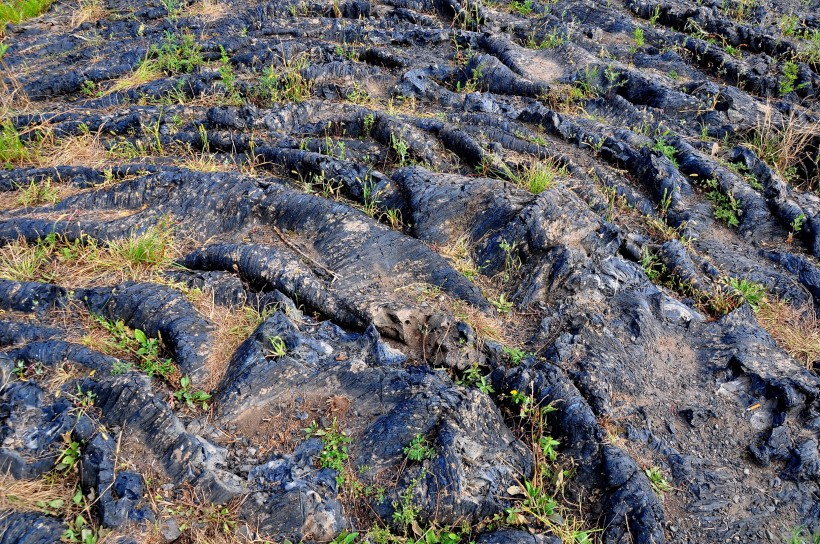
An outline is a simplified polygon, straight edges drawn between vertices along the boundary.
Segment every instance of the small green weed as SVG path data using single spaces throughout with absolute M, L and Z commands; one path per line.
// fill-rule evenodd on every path
M 799 68 L 798 64 L 792 61 L 786 61 L 783 66 L 782 70 L 783 76 L 780 82 L 779 87 L 780 95 L 784 96 L 793 92 L 805 86 L 805 84 L 795 85 L 798 76 Z
M 633 34 L 634 38 L 635 45 L 635 49 L 639 49 L 645 45 L 645 41 L 644 32 L 642 28 L 636 27 Z
M 502 292 L 497 299 L 489 299 L 489 301 L 496 309 L 500 314 L 507 314 L 511 312 L 514 308 L 514 304 L 512 301 L 506 300 L 505 296 Z
M 349 458 L 347 445 L 351 443 L 352 439 L 344 434 L 338 427 L 335 417 L 331 426 L 324 429 L 320 429 L 315 421 L 311 423 L 309 427 L 304 430 L 307 438 L 316 437 L 320 438 L 324 445 L 320 458 L 320 466 L 323 468 L 330 468 L 337 471 L 336 481 L 339 485 L 343 485 L 346 481 L 346 476 L 345 466 Z
M 279 335 L 267 338 L 270 345 L 269 349 L 269 353 L 274 357 L 284 357 L 287 353 L 287 347 L 284 341 Z
M 29 155 L 28 150 L 21 140 L 18 132 L 10 120 L 4 120 L 0 125 L 0 166 L 4 166 L 16 163 L 20 163 L 28 159 Z
M 735 294 L 743 299 L 756 311 L 764 300 L 766 291 L 764 286 L 758 283 L 748 280 L 731 277 L 721 278 L 721 283 L 729 287 Z
M 527 356 L 532 355 L 518 348 L 511 348 L 507 346 L 503 346 L 502 349 L 503 354 L 507 357 L 511 366 L 518 366 Z
M 175 74 L 190 73 L 204 62 L 201 52 L 201 48 L 192 34 L 186 32 L 179 35 L 166 31 L 162 43 L 158 46 L 152 46 L 149 51 L 147 62 L 153 63 L 153 66 L 169 74 Z
M 654 491 L 659 495 L 672 490 L 673 486 L 669 483 L 663 475 L 660 468 L 656 466 L 645 468 L 644 471 L 652 486 Z
M 494 389 L 488 381 L 486 376 L 481 373 L 477 364 L 474 364 L 465 371 L 463 377 L 455 382 L 457 383 L 455 384 L 470 387 L 474 387 L 486 394 L 495 393 Z
M 519 184 L 524 188 L 537 195 L 546 190 L 557 186 L 559 178 L 567 176 L 568 172 L 566 167 L 559 165 L 557 161 L 553 160 L 546 160 L 548 161 L 539 162 L 528 167 L 520 178 Z
M 676 157 L 677 152 L 674 146 L 667 143 L 664 137 L 659 137 L 661 138 L 656 139 L 652 149 L 659 152 L 667 158 L 677 169 L 678 165 Z
M 188 407 L 193 408 L 197 406 L 201 407 L 204 411 L 208 409 L 208 405 L 206 401 L 211 398 L 211 395 L 201 390 L 195 391 L 191 390 L 191 382 L 189 377 L 183 376 L 180 380 L 179 389 L 173 393 L 175 398 L 178 402 L 184 402 Z
M 525 0 L 521 1 L 517 0 L 513 0 L 509 5 L 510 10 L 515 13 L 525 16 L 532 14 L 533 10 L 533 0 Z
M 404 453 L 409 460 L 419 462 L 425 459 L 430 459 L 434 458 L 436 453 L 434 448 L 430 445 L 425 437 L 418 433 L 413 439 L 410 444 L 403 449 Z

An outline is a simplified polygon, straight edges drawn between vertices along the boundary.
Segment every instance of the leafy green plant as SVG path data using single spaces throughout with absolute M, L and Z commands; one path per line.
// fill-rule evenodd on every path
M 656 139 L 652 149 L 659 152 L 667 158 L 677 169 L 678 165 L 676 155 L 677 151 L 674 146 L 667 143 L 664 137 L 661 137 Z
M 390 146 L 399 158 L 398 166 L 402 167 L 406 165 L 409 154 L 409 145 L 407 141 L 391 132 L 391 137 Z
M 425 459 L 431 459 L 435 457 L 435 450 L 421 434 L 417 434 L 413 439 L 410 444 L 403 449 L 404 453 L 410 461 L 415 461 L 419 462 Z
M 660 468 L 656 466 L 644 468 L 645 474 L 649 480 L 652 487 L 655 492 L 660 495 L 673 489 L 672 485 L 669 483 L 663 475 Z
M 728 226 L 736 228 L 739 226 L 740 222 L 739 218 L 742 213 L 740 206 L 740 201 L 736 200 L 731 194 L 725 194 L 720 191 L 718 182 L 715 178 L 706 179 L 704 183 L 708 190 L 706 194 L 707 199 L 713 203 L 714 209 L 714 217 L 725 222 Z
M 38 361 L 27 363 L 18 359 L 14 364 L 13 372 L 17 377 L 21 381 L 34 376 L 40 376 L 44 374 L 44 368 L 42 363 Z
M 765 299 L 765 287 L 758 283 L 749 280 L 730 277 L 722 278 L 721 283 L 727 286 L 750 305 L 754 310 L 758 309 Z
M 97 91 L 95 82 L 91 80 L 85 80 L 81 86 L 81 93 L 87 97 L 92 97 L 96 95 Z
M 499 248 L 504 252 L 505 260 L 505 265 L 504 278 L 508 279 L 516 273 L 518 272 L 522 264 L 520 258 L 517 253 L 518 242 L 513 242 L 511 243 L 504 239 L 499 241 Z
M 791 229 L 788 235 L 787 240 L 788 243 L 792 243 L 794 239 L 794 236 L 802 231 L 806 220 L 805 214 L 801 213 L 791 221 L 790 226 Z
M 350 532 L 350 533 L 346 530 L 344 530 L 335 538 L 331 542 L 331 544 L 352 544 L 360 534 L 357 532 Z
M 530 354 L 518 348 L 512 348 L 507 346 L 503 346 L 502 349 L 503 354 L 508 358 L 511 366 L 517 366 Z
M 349 458 L 347 445 L 351 443 L 352 439 L 344 434 L 338 427 L 337 419 L 334 419 L 331 426 L 321 430 L 315 420 L 305 431 L 307 438 L 316 437 L 320 438 L 324 445 L 320 458 L 320 466 L 324 468 L 330 468 L 337 471 L 336 481 L 340 486 L 346 482 L 346 476 L 345 465 Z
M 645 41 L 644 32 L 642 28 L 636 27 L 633 34 L 635 43 L 635 49 L 640 48 L 645 45 Z
M 71 440 L 70 432 L 62 436 L 65 444 L 57 459 L 57 464 L 54 466 L 56 471 L 66 473 L 72 471 L 77 465 L 79 461 L 81 452 L 80 445 L 77 441 Z
M 158 69 L 169 74 L 190 73 L 204 62 L 201 52 L 201 48 L 192 34 L 186 32 L 179 35 L 166 31 L 162 42 L 159 46 L 153 45 L 149 50 L 148 57 L 145 62 Z
M 510 10 L 515 13 L 525 16 L 532 14 L 533 10 L 533 0 L 525 0 L 521 1 L 517 0 L 513 0 L 509 5 Z
M 506 300 L 505 296 L 502 292 L 497 299 L 488 299 L 489 301 L 496 309 L 500 314 L 507 314 L 511 312 L 514 308 L 514 304 L 512 301 Z
M 556 28 L 546 33 L 541 42 L 536 42 L 535 37 L 535 30 L 527 38 L 526 46 L 531 49 L 552 49 L 557 48 L 566 43 L 567 39 L 566 35 L 562 33 L 559 29 Z
M 94 392 L 89 390 L 85 391 L 82 390 L 80 385 L 78 383 L 77 388 L 77 392 L 74 397 L 76 405 L 82 408 L 88 408 L 93 406 L 96 395 Z
M 555 449 L 561 442 L 550 436 L 543 436 L 538 437 L 538 444 L 541 448 L 543 454 L 548 460 L 552 461 L 556 461 L 557 457 L 557 453 Z
M 101 316 L 92 315 L 95 322 L 112 336 L 112 340 L 107 340 L 104 344 L 108 349 L 117 352 L 124 352 L 137 357 L 139 369 L 150 377 L 157 376 L 166 381 L 170 382 L 172 377 L 176 372 L 176 368 L 171 359 L 164 359 L 159 356 L 160 343 L 158 338 L 149 338 L 141 329 L 135 329 L 132 333 L 122 320 L 110 321 Z M 119 374 L 130 370 L 130 363 L 123 362 L 115 368 Z
M 797 30 L 797 26 L 799 19 L 796 15 L 792 13 L 788 13 L 781 16 L 778 25 L 783 34 L 787 36 L 793 36 Z
M 84 544 L 97 544 L 101 536 L 98 530 L 92 527 L 90 523 L 80 514 L 77 514 L 75 518 L 68 522 L 67 527 L 62 536 L 62 540 L 66 542 Z
M 173 393 L 175 398 L 178 402 L 183 402 L 191 408 L 198 406 L 205 410 L 209 409 L 206 401 L 211 398 L 211 395 L 201 390 L 192 391 L 190 377 L 184 376 L 180 380 L 179 389 Z
M 656 5 L 655 8 L 649 18 L 649 22 L 650 26 L 655 27 L 660 16 L 660 5 Z
M 220 65 L 218 69 L 219 74 L 225 89 L 227 101 L 233 105 L 241 105 L 243 101 L 238 89 L 236 85 L 237 77 L 231 66 L 229 58 L 223 46 L 220 44 Z
M 363 118 L 363 131 L 365 135 L 370 135 L 375 124 L 375 117 L 373 113 L 367 113 Z
M 783 76 L 780 82 L 779 87 L 780 95 L 784 96 L 793 92 L 805 86 L 805 83 L 796 86 L 795 84 L 798 77 L 799 69 L 798 64 L 792 61 L 786 61 L 783 66 L 782 71 Z
M 466 369 L 462 378 L 456 381 L 456 384 L 470 387 L 474 387 L 486 394 L 494 393 L 495 391 L 491 384 L 487 381 L 487 377 L 481 373 L 477 364 L 473 364 L 472 366 Z

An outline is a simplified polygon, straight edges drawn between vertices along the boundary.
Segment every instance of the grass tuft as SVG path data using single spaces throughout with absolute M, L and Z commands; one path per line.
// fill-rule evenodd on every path
M 756 313 L 757 321 L 790 356 L 804 365 L 810 371 L 820 359 L 820 327 L 813 309 L 809 308 L 798 308 L 784 300 L 762 301 Z

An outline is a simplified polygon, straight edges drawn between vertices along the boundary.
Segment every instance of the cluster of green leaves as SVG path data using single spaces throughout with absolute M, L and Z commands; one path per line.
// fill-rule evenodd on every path
M 456 384 L 459 385 L 476 388 L 486 394 L 495 393 L 494 389 L 487 379 L 487 376 L 482 374 L 477 364 L 474 364 L 465 370 L 462 378 L 456 380 Z
M 712 202 L 714 209 L 714 217 L 725 222 L 729 226 L 735 228 L 739 227 L 740 221 L 739 217 L 742 213 L 740 206 L 740 201 L 736 200 L 731 194 L 725 194 L 720 190 L 718 180 L 711 178 L 704 181 L 704 185 L 708 190 L 706 194 L 707 199 Z
M 525 16 L 532 14 L 534 10 L 533 0 L 513 0 L 509 5 L 510 10 L 515 13 Z
M 228 104 L 237 106 L 242 105 L 243 101 L 242 97 L 236 85 L 237 77 L 231 66 L 229 58 L 223 46 L 220 45 L 220 53 L 221 51 L 220 64 L 218 70 L 220 77 L 225 88 L 226 100 Z
M 322 468 L 330 468 L 337 471 L 336 481 L 340 486 L 346 483 L 346 464 L 348 460 L 348 445 L 353 440 L 340 430 L 336 419 L 334 419 L 331 426 L 323 429 L 314 421 L 304 430 L 307 438 L 316 437 L 320 438 L 324 445 L 319 461 Z
M 502 352 L 507 358 L 511 366 L 517 366 L 523 362 L 526 357 L 534 355 L 526 352 L 519 348 L 513 348 L 506 346 L 502 346 Z
M 672 485 L 665 478 L 659 467 L 655 466 L 651 466 L 644 469 L 645 474 L 649 480 L 655 492 L 660 495 L 673 489 Z
M 140 329 L 130 330 L 122 320 L 112 321 L 98 315 L 92 315 L 93 319 L 97 324 L 111 335 L 112 339 L 105 342 L 109 350 L 126 352 L 136 357 L 138 361 L 138 368 L 150 377 L 156 376 L 168 382 L 172 380 L 173 375 L 177 372 L 172 359 L 160 357 L 160 343 L 158 338 L 150 338 Z M 130 364 L 126 363 L 116 369 L 115 374 L 131 370 Z
M 70 433 L 66 433 L 63 437 L 65 444 L 57 459 L 57 463 L 55 466 L 55 470 L 59 472 L 65 473 L 73 471 L 79 462 L 81 453 L 80 445 L 78 442 L 71 439 Z
M 148 58 L 145 62 L 158 69 L 168 74 L 177 74 L 190 73 L 204 62 L 201 52 L 201 48 L 191 33 L 176 34 L 166 30 L 163 40 L 159 46 L 153 45 L 149 50 Z
M 780 95 L 784 96 L 806 86 L 807 82 L 796 86 L 796 81 L 798 77 L 799 69 L 798 64 L 792 61 L 787 61 L 783 64 L 782 71 L 783 76 L 780 81 L 779 86 Z
M 550 435 L 547 420 L 548 415 L 557 410 L 552 404 L 540 405 L 533 396 L 513 389 L 509 394 L 509 398 L 519 410 L 518 415 L 524 428 L 524 432 L 531 442 L 536 465 L 536 469 L 532 478 L 524 481 L 519 485 L 512 486 L 506 491 L 513 496 L 522 497 L 505 510 L 503 515 L 496 516 L 497 520 L 511 526 L 526 525 L 530 527 L 540 526 L 549 530 L 567 544 L 592 544 L 592 531 L 585 528 L 582 520 L 560 503 L 565 483 L 572 475 L 572 471 L 564 468 L 558 463 L 559 459 L 558 447 L 561 443 Z
M 101 535 L 99 530 L 91 525 L 81 514 L 77 514 L 73 520 L 69 520 L 67 527 L 62 536 L 62 540 L 66 542 L 84 544 L 96 544 L 100 541 Z
M 489 299 L 489 301 L 496 309 L 500 314 L 509 314 L 514 308 L 514 303 L 511 301 L 506 299 L 505 294 L 501 293 L 497 299 Z
M 425 459 L 431 459 L 435 457 L 435 450 L 423 435 L 417 434 L 413 439 L 410 444 L 403 449 L 404 453 L 410 461 L 415 461 L 419 462 Z
M 40 376 L 44 373 L 44 369 L 42 363 L 38 361 L 36 362 L 27 363 L 21 360 L 16 360 L 13 371 L 17 378 L 21 381 L 33 376 Z
M 558 29 L 556 28 L 546 33 L 542 40 L 540 42 L 536 42 L 535 35 L 535 30 L 530 34 L 525 45 L 531 49 L 555 49 L 567 42 L 567 36 Z
M 201 407 L 204 411 L 208 409 L 208 405 L 206 401 L 211 398 L 211 395 L 201 390 L 197 390 L 195 391 L 191 389 L 191 382 L 189 377 L 183 376 L 180 380 L 179 388 L 174 393 L 175 399 L 179 402 L 184 402 L 188 407 L 193 408 L 197 406 Z
M 400 136 L 396 136 L 396 134 L 391 132 L 390 146 L 398 159 L 398 166 L 402 167 L 408 164 L 409 152 L 410 148 L 408 142 Z
M 674 146 L 671 145 L 666 142 L 665 137 L 660 137 L 656 139 L 652 149 L 659 152 L 663 155 L 670 160 L 670 161 L 677 169 L 678 165 L 676 157 L 677 151 Z

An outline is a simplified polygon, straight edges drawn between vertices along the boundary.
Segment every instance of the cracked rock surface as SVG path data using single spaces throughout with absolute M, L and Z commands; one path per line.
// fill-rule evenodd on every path
M 0 544 L 70 541 L 79 514 L 107 542 L 197 542 L 206 535 L 229 542 L 339 542 L 355 531 L 359 542 L 436 542 L 447 531 L 478 543 L 769 543 L 820 538 L 820 216 L 820 10 L 818 1 L 648 1 L 210 0 L 178 2 L 100 0 L 86 5 L 54 4 L 41 16 L 5 27 L 0 58 L 0 451 Z M 45 482 L 68 489 L 62 504 L 37 499 Z M 538 517 L 540 500 L 555 500 L 555 510 Z M 542 482 L 541 499 L 527 486 Z

